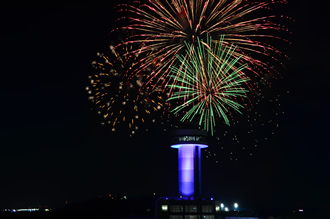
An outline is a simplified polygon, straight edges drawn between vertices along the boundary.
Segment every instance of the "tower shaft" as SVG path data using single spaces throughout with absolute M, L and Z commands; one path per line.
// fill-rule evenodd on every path
M 174 144 L 170 147 L 178 149 L 178 159 L 179 181 L 179 195 L 185 197 L 201 197 L 201 149 L 207 147 L 205 133 L 201 130 L 195 130 L 178 130 L 174 132 L 172 140 Z

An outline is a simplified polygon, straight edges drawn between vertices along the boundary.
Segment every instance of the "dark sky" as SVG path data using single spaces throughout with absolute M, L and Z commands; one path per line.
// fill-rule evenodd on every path
M 20 5 L 13 4 L 2 7 L 0 24 L 1 82 L 0 93 L 2 98 L 0 136 L 1 151 L 0 156 L 1 175 L 0 182 L 0 208 L 12 207 L 59 206 L 67 201 L 71 203 L 90 199 L 111 193 L 125 195 L 150 194 L 173 195 L 177 189 L 177 151 L 169 148 L 168 133 L 162 134 L 161 129 L 127 138 L 124 134 L 114 134 L 98 124 L 96 113 L 91 108 L 85 88 L 88 84 L 87 76 L 91 73 L 91 63 L 98 52 L 108 47 L 109 33 L 114 26 L 115 17 L 112 4 L 98 4 L 92 1 L 78 4 L 60 3 L 54 5 L 26 4 Z M 290 1 L 284 11 L 296 21 L 288 24 L 295 35 L 289 37 L 293 44 L 286 49 L 291 59 L 283 76 L 283 85 L 291 92 L 283 100 L 285 115 L 280 122 L 281 127 L 277 135 L 254 156 L 239 162 L 221 162 L 217 164 L 203 159 L 203 180 L 205 194 L 229 202 L 237 201 L 244 206 L 259 206 L 263 205 L 287 207 L 330 205 L 329 154 L 328 132 L 329 114 L 329 72 L 328 68 L 329 34 L 327 30 L 329 15 L 320 0 L 314 1 Z

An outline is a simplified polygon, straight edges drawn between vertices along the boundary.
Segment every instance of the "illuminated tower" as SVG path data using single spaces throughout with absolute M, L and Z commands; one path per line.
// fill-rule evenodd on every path
M 201 148 L 208 148 L 207 141 L 207 137 L 208 135 L 206 131 L 197 129 L 178 129 L 172 132 L 172 143 L 171 147 L 178 149 L 178 158 L 179 180 L 179 195 L 185 197 L 201 197 Z

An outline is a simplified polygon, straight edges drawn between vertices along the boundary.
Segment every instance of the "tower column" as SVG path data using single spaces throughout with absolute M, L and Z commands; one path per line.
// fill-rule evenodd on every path
M 186 129 L 180 130 L 176 130 L 172 135 L 172 140 L 173 144 L 170 147 L 178 149 L 178 158 L 179 180 L 179 195 L 186 197 L 201 197 L 201 149 L 207 147 L 207 133 L 202 130 Z

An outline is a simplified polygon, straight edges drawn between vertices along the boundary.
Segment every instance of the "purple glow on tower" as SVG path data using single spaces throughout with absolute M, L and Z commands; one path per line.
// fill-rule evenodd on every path
M 201 175 L 201 163 L 200 158 L 201 152 L 201 148 L 207 148 L 208 146 L 204 144 L 200 144 L 183 143 L 170 146 L 173 148 L 178 148 L 179 174 L 179 194 L 185 196 L 192 197 L 190 196 L 200 195 Z

